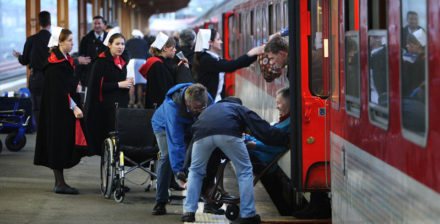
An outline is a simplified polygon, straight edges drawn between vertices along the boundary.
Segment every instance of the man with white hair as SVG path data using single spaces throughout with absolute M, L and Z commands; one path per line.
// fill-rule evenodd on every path
M 135 82 L 135 86 L 130 89 L 129 94 L 130 96 L 129 107 L 143 108 L 142 102 L 144 102 L 143 97 L 143 91 L 145 90 L 146 80 L 138 71 L 140 68 L 146 61 L 151 56 L 148 52 L 149 48 L 147 42 L 143 38 L 143 33 L 139 30 L 135 29 L 131 32 L 133 37 L 127 41 L 126 48 L 131 59 L 130 60 L 127 66 L 127 77 L 134 77 Z M 137 102 L 135 104 L 135 97 Z M 135 96 L 136 91 L 136 98 Z

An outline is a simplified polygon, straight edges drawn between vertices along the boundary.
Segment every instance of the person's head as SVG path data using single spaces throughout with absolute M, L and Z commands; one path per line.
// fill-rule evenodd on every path
M 97 16 L 93 17 L 93 29 L 96 33 L 100 34 L 104 31 L 105 27 L 105 25 L 104 18 L 101 16 Z
M 123 35 L 119 33 L 114 33 L 109 39 L 108 46 L 113 57 L 114 56 L 121 56 L 125 49 L 125 44 L 126 40 L 124 36 Z
M 45 28 L 49 27 L 51 24 L 51 17 L 49 12 L 45 11 L 41 11 L 38 15 L 38 19 L 40 27 Z
M 206 87 L 201 84 L 197 83 L 187 87 L 187 88 L 184 94 L 184 98 L 185 104 L 188 109 L 192 114 L 197 115 L 201 113 L 207 106 L 208 100 L 209 99 L 208 94 Z
M 426 41 L 426 36 L 425 32 L 421 29 L 420 29 L 408 35 L 407 38 L 407 43 L 406 47 L 409 53 L 414 54 L 423 54 L 425 49 Z
M 223 42 L 220 35 L 215 29 L 211 29 L 211 36 L 209 42 L 209 46 L 210 46 L 209 50 L 214 52 L 216 53 L 220 53 L 222 50 L 222 46 Z
M 186 46 L 191 47 L 195 44 L 196 34 L 193 29 L 185 29 L 180 32 L 179 37 L 180 46 Z
M 58 48 L 61 52 L 65 54 L 70 53 L 74 45 L 72 32 L 68 29 L 62 29 L 59 35 L 58 40 L 58 46 L 54 47 L 53 46 L 50 50 L 51 53 L 55 48 Z
M 242 101 L 239 97 L 233 96 L 229 96 L 225 98 L 221 101 L 231 102 L 232 103 L 236 103 L 242 105 L 243 105 Z
M 288 51 L 289 45 L 287 41 L 288 40 L 286 40 L 280 36 L 275 36 L 265 45 L 264 52 L 267 54 L 270 64 L 274 64 L 273 65 L 278 68 L 281 68 L 287 65 L 288 61 Z
M 150 46 L 150 48 L 149 52 L 154 56 L 161 56 L 165 58 L 173 58 L 175 54 L 176 50 L 175 45 L 176 47 L 176 43 L 173 37 L 171 36 L 170 36 L 162 48 L 163 49 L 159 49 L 155 47 Z
M 279 111 L 280 116 L 284 116 L 290 113 L 290 98 L 289 87 L 284 87 L 286 88 L 279 89 L 276 94 L 276 100 L 277 108 Z
M 408 24 L 411 29 L 417 29 L 418 27 L 418 14 L 416 12 L 412 11 L 408 11 L 407 14 L 406 20 Z

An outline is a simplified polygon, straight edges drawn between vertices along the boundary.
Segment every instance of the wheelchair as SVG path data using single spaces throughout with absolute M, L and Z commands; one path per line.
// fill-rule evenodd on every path
M 239 206 L 240 202 L 240 197 L 230 197 L 224 198 L 222 190 L 224 172 L 227 165 L 230 161 L 227 157 L 223 157 L 217 169 L 215 177 L 216 180 L 214 184 L 208 187 L 204 186 L 201 193 L 203 198 L 209 202 L 214 203 L 220 207 L 224 204 L 227 204 L 226 208 L 225 215 L 227 219 L 231 221 L 231 223 L 236 223 L 238 219 L 240 214 L 240 210 Z M 264 175 L 270 171 L 271 167 L 277 163 L 289 150 L 286 150 L 275 157 L 272 161 L 267 164 L 262 163 L 257 161 L 251 161 L 254 168 L 254 178 L 253 185 L 255 186 L 258 182 Z
M 109 137 L 104 140 L 103 147 L 103 154 L 101 158 L 101 192 L 105 198 L 109 199 L 113 196 L 114 200 L 120 204 L 125 198 L 124 185 L 125 175 L 136 169 L 141 169 L 150 175 L 150 180 L 154 180 L 158 177 L 154 170 L 154 166 L 158 159 L 159 150 L 155 143 L 155 138 L 151 123 L 151 119 L 155 110 L 151 109 L 139 109 L 115 108 L 115 131 L 111 132 Z M 154 184 L 150 183 L 147 189 Z M 126 171 L 126 166 L 129 167 Z

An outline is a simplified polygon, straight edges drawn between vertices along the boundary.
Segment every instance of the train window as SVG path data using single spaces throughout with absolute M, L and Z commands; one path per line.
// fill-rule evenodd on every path
M 370 30 L 368 33 L 368 72 L 369 76 L 368 80 L 369 86 L 369 90 L 368 94 L 369 100 L 369 116 L 372 123 L 385 130 L 388 128 L 389 100 L 389 92 L 388 59 L 387 32 L 386 30 Z
M 238 24 L 239 30 L 239 40 L 241 44 L 238 44 L 237 46 L 238 54 L 236 55 L 240 55 L 242 54 L 243 44 L 243 35 L 244 37 L 243 30 L 244 30 L 243 26 L 242 17 L 242 13 L 240 13 L 238 17 L 238 21 L 239 25 Z
M 401 120 L 403 129 L 402 133 L 405 138 L 421 146 L 426 146 L 428 125 L 428 79 L 428 72 L 427 55 L 428 51 L 427 26 L 428 19 L 427 14 L 427 0 L 414 1 L 408 0 L 402 0 L 401 3 L 401 42 L 401 70 L 400 78 L 401 84 L 401 112 L 402 116 Z
M 255 35 L 254 30 L 254 25 L 255 27 L 254 20 L 254 13 L 253 9 L 250 13 L 250 35 L 253 36 Z
M 280 5 L 278 2 L 275 7 L 276 13 L 275 11 L 276 15 L 276 32 L 280 31 L 281 29 L 281 10 Z
M 270 4 L 268 8 L 269 18 L 268 23 L 269 21 L 269 33 L 271 34 L 275 33 L 273 23 L 274 20 L 273 15 L 273 4 Z
M 263 5 L 262 10 L 262 42 L 265 43 L 266 43 L 267 39 L 267 29 L 268 31 L 267 27 L 267 23 L 266 10 L 266 8 L 267 10 L 266 5 Z
M 332 107 L 335 109 L 339 109 L 340 101 L 340 88 L 339 57 L 339 17 L 339 9 L 338 0 L 331 0 L 330 5 L 330 45 L 331 75 L 331 79 L 332 91 L 331 95 L 332 103 Z
M 228 25 L 229 41 L 228 39 L 229 45 L 228 43 L 229 49 L 229 58 L 233 59 L 235 58 L 234 51 L 236 47 L 235 46 L 235 27 L 234 20 L 235 16 L 231 15 L 228 19 Z
M 385 130 L 388 130 L 389 114 L 389 86 L 388 63 L 388 52 L 386 15 L 386 1 L 378 0 L 370 0 L 368 3 L 368 66 L 368 107 L 370 122 L 375 125 Z
M 309 86 L 310 92 L 314 95 L 322 97 L 328 97 L 329 93 L 328 92 L 329 88 L 326 83 L 328 83 L 328 79 L 324 77 L 325 72 L 323 68 L 323 42 L 322 38 L 323 26 L 323 0 L 311 0 L 311 28 L 310 45 L 309 47 L 310 51 L 309 58 L 310 56 L 309 63 L 310 69 Z
M 288 2 L 286 1 L 284 1 L 283 9 L 284 23 L 284 27 L 287 27 L 288 25 Z
M 345 37 L 345 88 L 346 110 L 347 113 L 356 117 L 360 117 L 360 62 L 359 39 L 359 0 L 347 0 L 345 3 L 345 30 L 346 28 Z
M 259 46 L 261 45 L 261 19 L 260 21 L 261 15 L 261 11 L 260 7 L 257 7 L 256 12 L 256 32 L 255 37 L 256 41 L 256 45 Z

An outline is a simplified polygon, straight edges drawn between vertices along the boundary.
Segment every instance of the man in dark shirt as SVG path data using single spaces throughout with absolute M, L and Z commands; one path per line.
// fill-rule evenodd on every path
M 43 67 L 49 56 L 49 52 L 48 43 L 51 35 L 50 30 L 51 26 L 51 22 L 50 13 L 46 11 L 39 12 L 38 18 L 40 27 L 40 31 L 38 33 L 28 37 L 24 45 L 23 54 L 21 54 L 13 50 L 13 55 L 18 58 L 19 63 L 23 65 L 28 65 L 30 70 L 29 87 L 32 97 L 33 113 L 37 122 L 38 122 L 40 102 L 43 85 Z
M 92 62 L 86 66 L 82 66 L 78 68 L 77 74 L 78 74 L 82 85 L 87 87 L 93 63 L 95 61 L 99 54 L 105 51 L 106 47 L 103 43 L 108 33 L 104 31 L 105 27 L 104 18 L 101 16 L 95 16 L 93 19 L 93 30 L 89 32 L 86 36 L 83 37 L 80 43 L 79 50 L 79 56 L 89 56 Z

